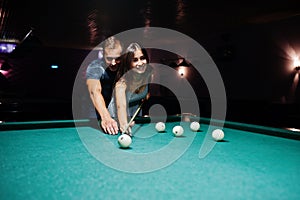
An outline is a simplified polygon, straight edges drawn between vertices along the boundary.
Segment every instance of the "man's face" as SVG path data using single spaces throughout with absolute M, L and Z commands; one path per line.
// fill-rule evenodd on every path
M 121 56 L 121 52 L 122 52 L 121 48 L 117 48 L 115 49 L 105 49 L 104 53 L 104 57 L 107 67 L 111 69 L 110 70 L 114 71 L 117 70 L 118 65 L 117 65 L 120 61 L 119 57 Z

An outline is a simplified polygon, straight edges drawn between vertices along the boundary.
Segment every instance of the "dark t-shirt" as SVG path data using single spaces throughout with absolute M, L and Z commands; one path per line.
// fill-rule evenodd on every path
M 115 80 L 116 75 L 116 71 L 112 71 L 107 67 L 106 66 L 105 61 L 102 59 L 99 60 L 99 59 L 91 62 L 87 68 L 86 73 L 86 79 L 95 79 L 100 81 L 102 89 L 102 94 L 106 104 L 107 107 L 109 103 L 111 101 L 113 89 L 113 85 Z M 97 113 L 97 117 L 98 119 L 100 118 L 98 112 L 95 113 Z

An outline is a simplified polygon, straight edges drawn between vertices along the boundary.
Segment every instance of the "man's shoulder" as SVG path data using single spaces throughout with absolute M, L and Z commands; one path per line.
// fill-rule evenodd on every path
M 97 60 L 93 60 L 88 66 L 86 70 L 86 78 L 89 79 L 100 79 L 105 72 L 105 66 L 104 68 L 105 63 L 102 60 L 98 59 Z
M 97 67 L 104 68 L 105 66 L 105 64 L 103 60 L 101 59 L 95 59 L 97 60 L 93 60 L 89 65 L 89 67 Z

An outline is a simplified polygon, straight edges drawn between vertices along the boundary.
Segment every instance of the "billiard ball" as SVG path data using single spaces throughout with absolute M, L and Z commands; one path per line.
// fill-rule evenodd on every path
M 119 136 L 118 139 L 118 143 L 121 148 L 127 148 L 131 145 L 132 141 L 131 137 L 130 136 L 126 134 L 123 134 Z
M 183 135 L 184 131 L 183 127 L 179 125 L 178 125 L 174 127 L 173 127 L 172 131 L 175 136 L 177 137 Z
M 212 133 L 212 137 L 215 141 L 219 141 L 223 140 L 224 136 L 224 134 L 223 130 L 219 129 L 215 129 Z
M 155 126 L 155 128 L 158 132 L 162 132 L 165 131 L 165 127 L 166 129 L 165 124 L 164 122 L 157 122 Z
M 200 129 L 200 123 L 196 121 L 194 121 L 190 124 L 190 128 L 191 130 L 196 132 L 197 131 Z

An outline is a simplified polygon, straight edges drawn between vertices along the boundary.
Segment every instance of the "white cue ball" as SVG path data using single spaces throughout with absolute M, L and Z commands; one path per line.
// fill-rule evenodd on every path
M 175 136 L 177 137 L 183 135 L 184 131 L 183 127 L 179 125 L 178 125 L 174 127 L 173 127 L 172 131 Z
M 196 121 L 195 121 L 190 124 L 190 128 L 191 130 L 196 132 L 197 131 L 200 129 L 200 123 Z
M 157 122 L 155 126 L 155 128 L 158 132 L 162 132 L 166 130 L 165 129 L 166 127 L 164 122 Z
M 223 130 L 219 129 L 215 129 L 212 133 L 212 137 L 215 141 L 219 141 L 223 140 L 224 136 L 224 134 Z
M 130 136 L 126 134 L 123 134 L 119 136 L 118 139 L 118 143 L 121 148 L 127 148 L 131 145 L 132 141 L 131 137 Z

